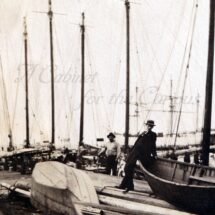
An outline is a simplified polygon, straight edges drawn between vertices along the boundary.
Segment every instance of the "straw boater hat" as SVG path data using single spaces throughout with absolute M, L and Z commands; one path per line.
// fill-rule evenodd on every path
M 146 125 L 155 126 L 154 121 L 152 120 L 147 120 L 146 124 L 145 122 Z
M 107 136 L 107 138 L 113 137 L 114 139 L 115 137 L 115 136 L 111 131 Z

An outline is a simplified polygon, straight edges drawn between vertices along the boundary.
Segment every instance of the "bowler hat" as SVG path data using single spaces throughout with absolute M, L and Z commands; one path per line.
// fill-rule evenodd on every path
M 154 121 L 152 120 L 147 120 L 146 124 L 145 122 L 146 125 L 155 126 Z
M 107 138 L 113 137 L 114 139 L 115 137 L 115 136 L 111 131 L 107 136 Z

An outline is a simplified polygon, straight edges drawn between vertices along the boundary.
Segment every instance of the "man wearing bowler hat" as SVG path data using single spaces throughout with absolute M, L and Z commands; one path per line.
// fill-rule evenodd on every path
M 107 137 L 109 140 L 106 144 L 104 148 L 99 152 L 98 156 L 104 152 L 104 150 L 107 158 L 106 163 L 106 174 L 111 174 L 111 170 L 112 170 L 112 174 L 116 176 L 117 174 L 117 164 L 119 156 L 121 151 L 119 143 L 118 144 L 115 140 L 115 136 L 112 132 L 108 134 Z
M 146 167 L 157 157 L 156 148 L 156 140 L 157 136 L 155 132 L 152 131 L 152 129 L 155 125 L 153 120 L 149 120 L 145 123 L 147 127 L 147 128 L 138 138 L 132 148 L 127 158 L 125 168 L 125 176 L 122 181 L 120 185 L 116 188 L 125 189 L 124 193 L 125 192 L 128 192 L 130 190 L 134 190 L 133 178 L 135 166 L 136 166 L 136 161 L 138 160 Z

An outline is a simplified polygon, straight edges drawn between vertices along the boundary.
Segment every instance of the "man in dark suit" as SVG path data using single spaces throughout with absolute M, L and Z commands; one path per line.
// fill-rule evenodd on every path
M 133 178 L 135 166 L 136 166 L 136 161 L 138 160 L 146 167 L 151 163 L 153 159 L 155 159 L 157 155 L 156 150 L 156 140 L 157 136 L 155 132 L 152 131 L 152 129 L 155 125 L 153 120 L 148 120 L 146 123 L 147 127 L 147 131 L 144 132 L 140 135 L 139 136 L 131 150 L 127 158 L 125 168 L 125 176 L 122 181 L 120 185 L 116 188 L 125 189 L 125 192 L 128 192 L 130 190 L 134 190 Z

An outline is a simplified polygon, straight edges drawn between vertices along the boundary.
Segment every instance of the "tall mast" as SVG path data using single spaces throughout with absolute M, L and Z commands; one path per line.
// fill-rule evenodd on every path
M 215 6 L 215 2 L 214 0 L 210 0 L 210 12 L 209 31 L 208 51 L 208 62 L 207 69 L 206 86 L 205 105 L 204 125 L 203 130 L 202 150 L 202 155 L 203 165 L 208 165 L 209 163 L 210 140 L 211 132 L 211 123 L 212 103 L 213 81 L 213 73 L 214 53 L 214 18 Z
M 26 113 L 26 143 L 25 147 L 28 148 L 30 147 L 29 132 L 29 107 L 28 90 L 28 46 L 27 35 L 28 37 L 27 29 L 26 18 L 24 18 L 24 34 L 23 32 L 24 38 L 24 42 L 25 58 L 25 97 Z
M 129 143 L 129 116 L 130 110 L 129 112 L 130 96 L 130 12 L 130 4 L 129 0 L 125 0 L 126 14 L 126 102 L 125 119 L 125 151 L 127 151 Z
M 55 101 L 54 84 L 54 63 L 53 46 L 53 22 L 52 24 L 53 19 L 52 2 L 53 1 L 49 0 L 49 12 L 48 10 L 49 21 L 50 39 L 50 54 L 51 72 L 51 147 L 54 147 L 55 141 Z
M 174 109 L 173 98 L 172 88 L 173 88 L 172 84 L 172 80 L 170 80 L 170 137 L 172 137 L 173 133 L 173 113 Z
M 80 130 L 79 143 L 79 147 L 83 141 L 84 123 L 84 91 L 85 73 L 85 25 L 84 20 L 85 22 L 85 16 L 83 12 L 82 15 L 82 23 L 80 27 L 81 29 L 81 62 L 81 95 L 81 102 L 80 119 Z

